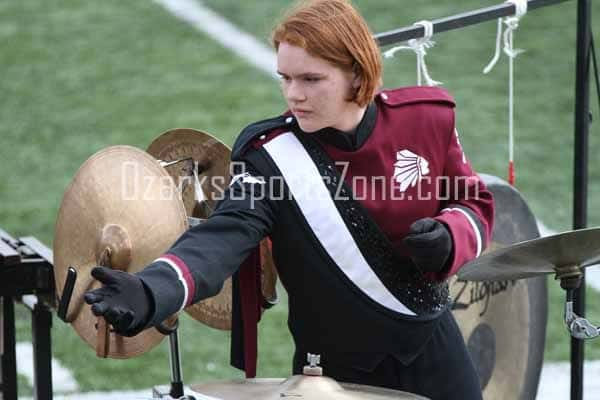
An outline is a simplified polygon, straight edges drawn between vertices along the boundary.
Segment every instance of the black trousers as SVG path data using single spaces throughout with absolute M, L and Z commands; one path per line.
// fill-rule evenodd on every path
M 391 355 L 382 355 L 380 360 L 371 370 L 360 369 L 347 364 L 347 359 L 343 362 L 335 357 L 327 354 L 321 355 L 321 365 L 325 376 L 331 377 L 338 381 L 393 389 L 421 395 L 434 400 L 482 400 L 482 395 L 478 376 L 457 324 L 451 313 L 447 311 L 440 317 L 440 321 L 431 338 L 420 355 L 407 366 Z M 294 374 L 301 374 L 303 367 L 306 363 L 306 352 L 295 351 L 294 360 Z

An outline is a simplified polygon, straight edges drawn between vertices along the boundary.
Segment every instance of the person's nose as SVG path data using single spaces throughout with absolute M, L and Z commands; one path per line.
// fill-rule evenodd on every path
M 301 86 L 297 81 L 291 80 L 287 85 L 285 94 L 288 101 L 292 103 L 301 102 L 305 100 L 306 98 L 305 94 Z

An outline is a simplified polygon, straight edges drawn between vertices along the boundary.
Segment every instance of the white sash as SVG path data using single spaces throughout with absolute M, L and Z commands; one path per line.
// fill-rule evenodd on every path
M 281 172 L 294 198 L 310 227 L 323 247 L 335 263 L 351 281 L 373 300 L 385 307 L 402 314 L 411 315 L 417 315 L 390 293 L 368 264 L 353 238 L 337 209 L 331 196 L 316 166 L 303 146 L 292 132 L 287 132 L 276 137 L 264 145 L 265 148 Z

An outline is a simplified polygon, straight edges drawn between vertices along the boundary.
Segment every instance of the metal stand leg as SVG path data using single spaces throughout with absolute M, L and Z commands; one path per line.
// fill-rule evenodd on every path
M 2 333 L 1 350 L 2 398 L 4 400 L 17 400 L 17 381 L 16 358 L 15 320 L 14 311 L 14 305 L 12 297 L 7 297 L 3 296 L 1 299 L 2 307 Z
M 184 396 L 184 386 L 182 377 L 180 355 L 179 351 L 178 330 L 179 321 L 177 319 L 172 327 L 170 327 L 163 323 L 156 327 L 157 330 L 164 335 L 169 335 L 169 355 L 171 371 L 171 383 L 169 393 L 169 397 L 175 399 L 195 400 L 194 396 Z M 154 398 L 163 398 L 163 394 L 155 388 L 154 393 Z
M 51 357 L 51 335 L 52 315 L 50 309 L 39 300 L 32 312 L 32 330 L 33 340 L 35 381 L 34 384 L 34 396 L 35 400 L 52 400 L 52 380 Z
M 580 229 L 587 227 L 589 166 L 588 165 L 589 153 L 590 95 L 589 97 L 591 40 L 591 8 L 592 0 L 577 0 L 577 42 L 575 88 L 575 120 L 573 192 L 573 229 Z M 584 358 L 584 343 L 581 339 L 571 338 L 571 400 L 583 400 Z M 573 311 L 581 317 L 585 317 L 585 278 L 581 287 L 575 291 L 574 298 Z
M 170 351 L 171 379 L 171 389 L 170 393 L 171 397 L 178 399 L 184 395 L 183 383 L 182 381 L 181 366 L 179 354 L 178 335 L 178 330 L 176 329 L 169 335 Z

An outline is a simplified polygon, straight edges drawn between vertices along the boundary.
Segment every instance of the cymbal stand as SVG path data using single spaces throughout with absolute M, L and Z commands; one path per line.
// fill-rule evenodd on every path
M 569 266 L 556 267 L 556 279 L 560 279 L 560 285 L 566 292 L 565 312 L 564 317 L 565 323 L 572 337 L 579 339 L 592 339 L 600 336 L 600 329 L 594 325 L 585 318 L 579 316 L 573 311 L 574 295 L 576 289 L 580 286 L 582 279 L 582 271 L 580 265 L 567 265 Z
M 303 375 L 314 376 L 323 376 L 323 368 L 318 365 L 321 359 L 320 355 L 316 354 L 307 353 L 307 359 L 308 365 L 304 366 L 303 371 Z
M 195 398 L 191 396 L 185 396 L 181 368 L 178 332 L 179 320 L 177 319 L 172 327 L 167 326 L 164 322 L 155 328 L 164 335 L 169 336 L 169 354 L 171 373 L 171 384 L 169 394 L 170 397 L 174 399 L 180 399 L 195 400 Z

